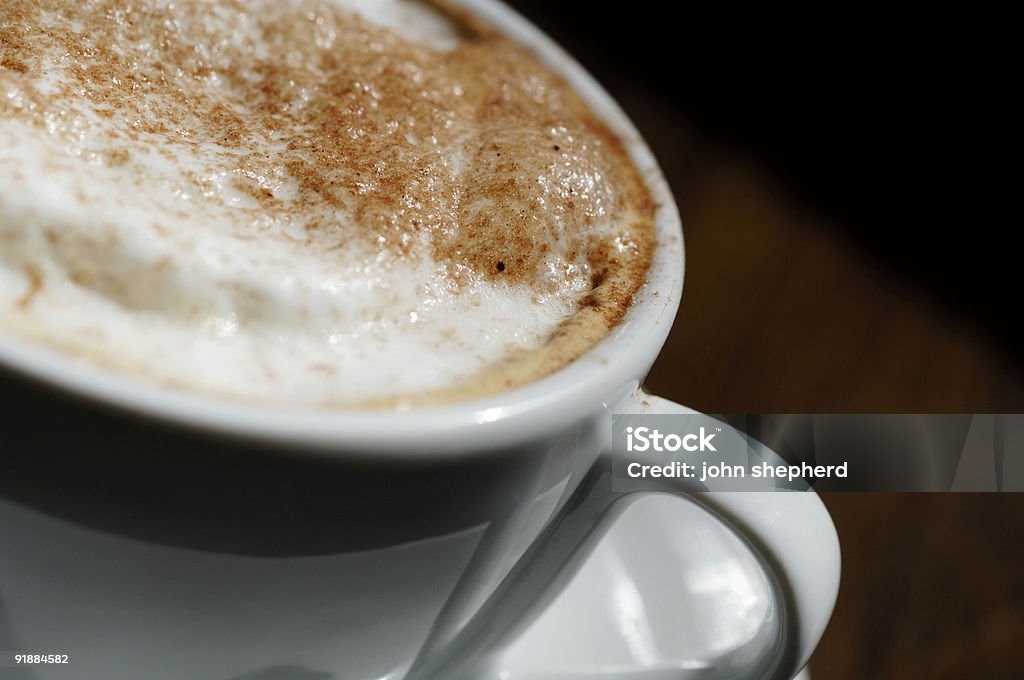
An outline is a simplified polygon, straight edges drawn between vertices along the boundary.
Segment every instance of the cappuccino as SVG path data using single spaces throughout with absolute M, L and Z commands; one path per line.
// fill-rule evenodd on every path
M 593 346 L 620 321 L 645 278 L 653 247 L 653 205 L 641 179 L 618 141 L 564 82 L 533 56 L 500 35 L 424 4 L 407 0 L 92 1 L 8 0 L 0 25 L 0 332 L 53 347 L 103 368 L 209 395 L 296 408 L 405 407 L 473 398 L 520 386 L 559 369 Z

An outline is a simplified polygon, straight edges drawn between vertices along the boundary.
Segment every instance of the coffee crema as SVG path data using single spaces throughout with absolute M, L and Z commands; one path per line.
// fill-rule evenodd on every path
M 369 407 L 400 408 L 490 395 L 542 377 L 576 359 L 618 324 L 646 275 L 653 247 L 653 204 L 622 146 L 559 76 L 501 35 L 410 0 L 87 1 L 5 0 L 0 25 L 0 331 L 48 344 L 105 368 L 215 396 L 300 408 Z

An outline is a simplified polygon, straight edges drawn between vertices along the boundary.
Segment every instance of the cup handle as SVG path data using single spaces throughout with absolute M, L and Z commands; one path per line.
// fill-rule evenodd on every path
M 410 674 L 412 678 L 485 678 L 491 655 L 519 636 L 529 625 L 535 614 L 546 606 L 585 561 L 596 544 L 629 503 L 648 493 L 672 493 L 698 504 L 734 531 L 760 560 L 774 596 L 772 623 L 732 664 L 725 662 L 711 673 L 702 669 L 699 678 L 791 679 L 803 667 L 824 630 L 837 596 L 839 577 L 839 548 L 834 526 L 820 499 L 812 492 L 689 492 L 677 487 L 669 479 L 647 479 L 626 490 L 611 488 L 612 463 L 621 452 L 608 451 L 597 460 L 570 500 L 542 532 L 473 619 L 447 649 Z M 695 410 L 636 390 L 613 410 L 617 412 L 655 414 L 695 414 Z M 635 672 L 616 672 L 617 678 L 667 678 L 664 668 L 650 675 L 639 669 Z M 671 678 L 689 677 L 682 670 Z

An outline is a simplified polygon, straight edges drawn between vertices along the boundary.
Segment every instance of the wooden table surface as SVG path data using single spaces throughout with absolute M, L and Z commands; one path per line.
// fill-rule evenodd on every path
M 654 143 L 677 197 L 686 235 L 687 273 L 680 313 L 668 343 L 646 382 L 651 391 L 708 412 L 1024 412 L 1024 372 L 989 336 L 850 240 L 770 168 L 732 150 L 701 141 L 701 136 L 659 119 L 657 110 L 637 106 L 632 115 Z M 837 525 L 843 552 L 843 574 L 836 612 L 810 666 L 816 680 L 895 679 L 1024 678 L 1024 494 L 850 494 L 828 494 L 824 499 Z

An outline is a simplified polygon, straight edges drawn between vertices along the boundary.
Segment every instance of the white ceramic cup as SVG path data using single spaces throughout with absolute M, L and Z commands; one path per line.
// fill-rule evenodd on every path
M 578 360 L 538 382 L 485 399 L 404 413 L 360 412 L 300 413 L 206 399 L 105 372 L 41 348 L 0 336 L 0 406 L 6 432 L 0 477 L 0 649 L 69 655 L 70 665 L 33 665 L 33 678 L 242 680 L 515 677 L 515 669 L 498 668 L 494 652 L 527 623 L 564 572 L 585 559 L 587 542 L 614 521 L 613 496 L 606 482 L 611 412 L 688 412 L 683 407 L 643 394 L 638 388 L 669 333 L 683 287 L 683 242 L 673 199 L 651 153 L 620 109 L 584 70 L 528 22 L 495 0 L 453 1 L 532 50 L 564 77 L 621 139 L 646 179 L 657 207 L 657 246 L 649 277 L 621 325 Z M 747 654 L 722 663 L 720 676 L 791 677 L 806 662 L 830 615 L 838 587 L 839 548 L 830 518 L 814 493 L 693 495 L 722 530 L 737 533 L 762 566 L 777 598 L 766 615 L 766 627 Z

